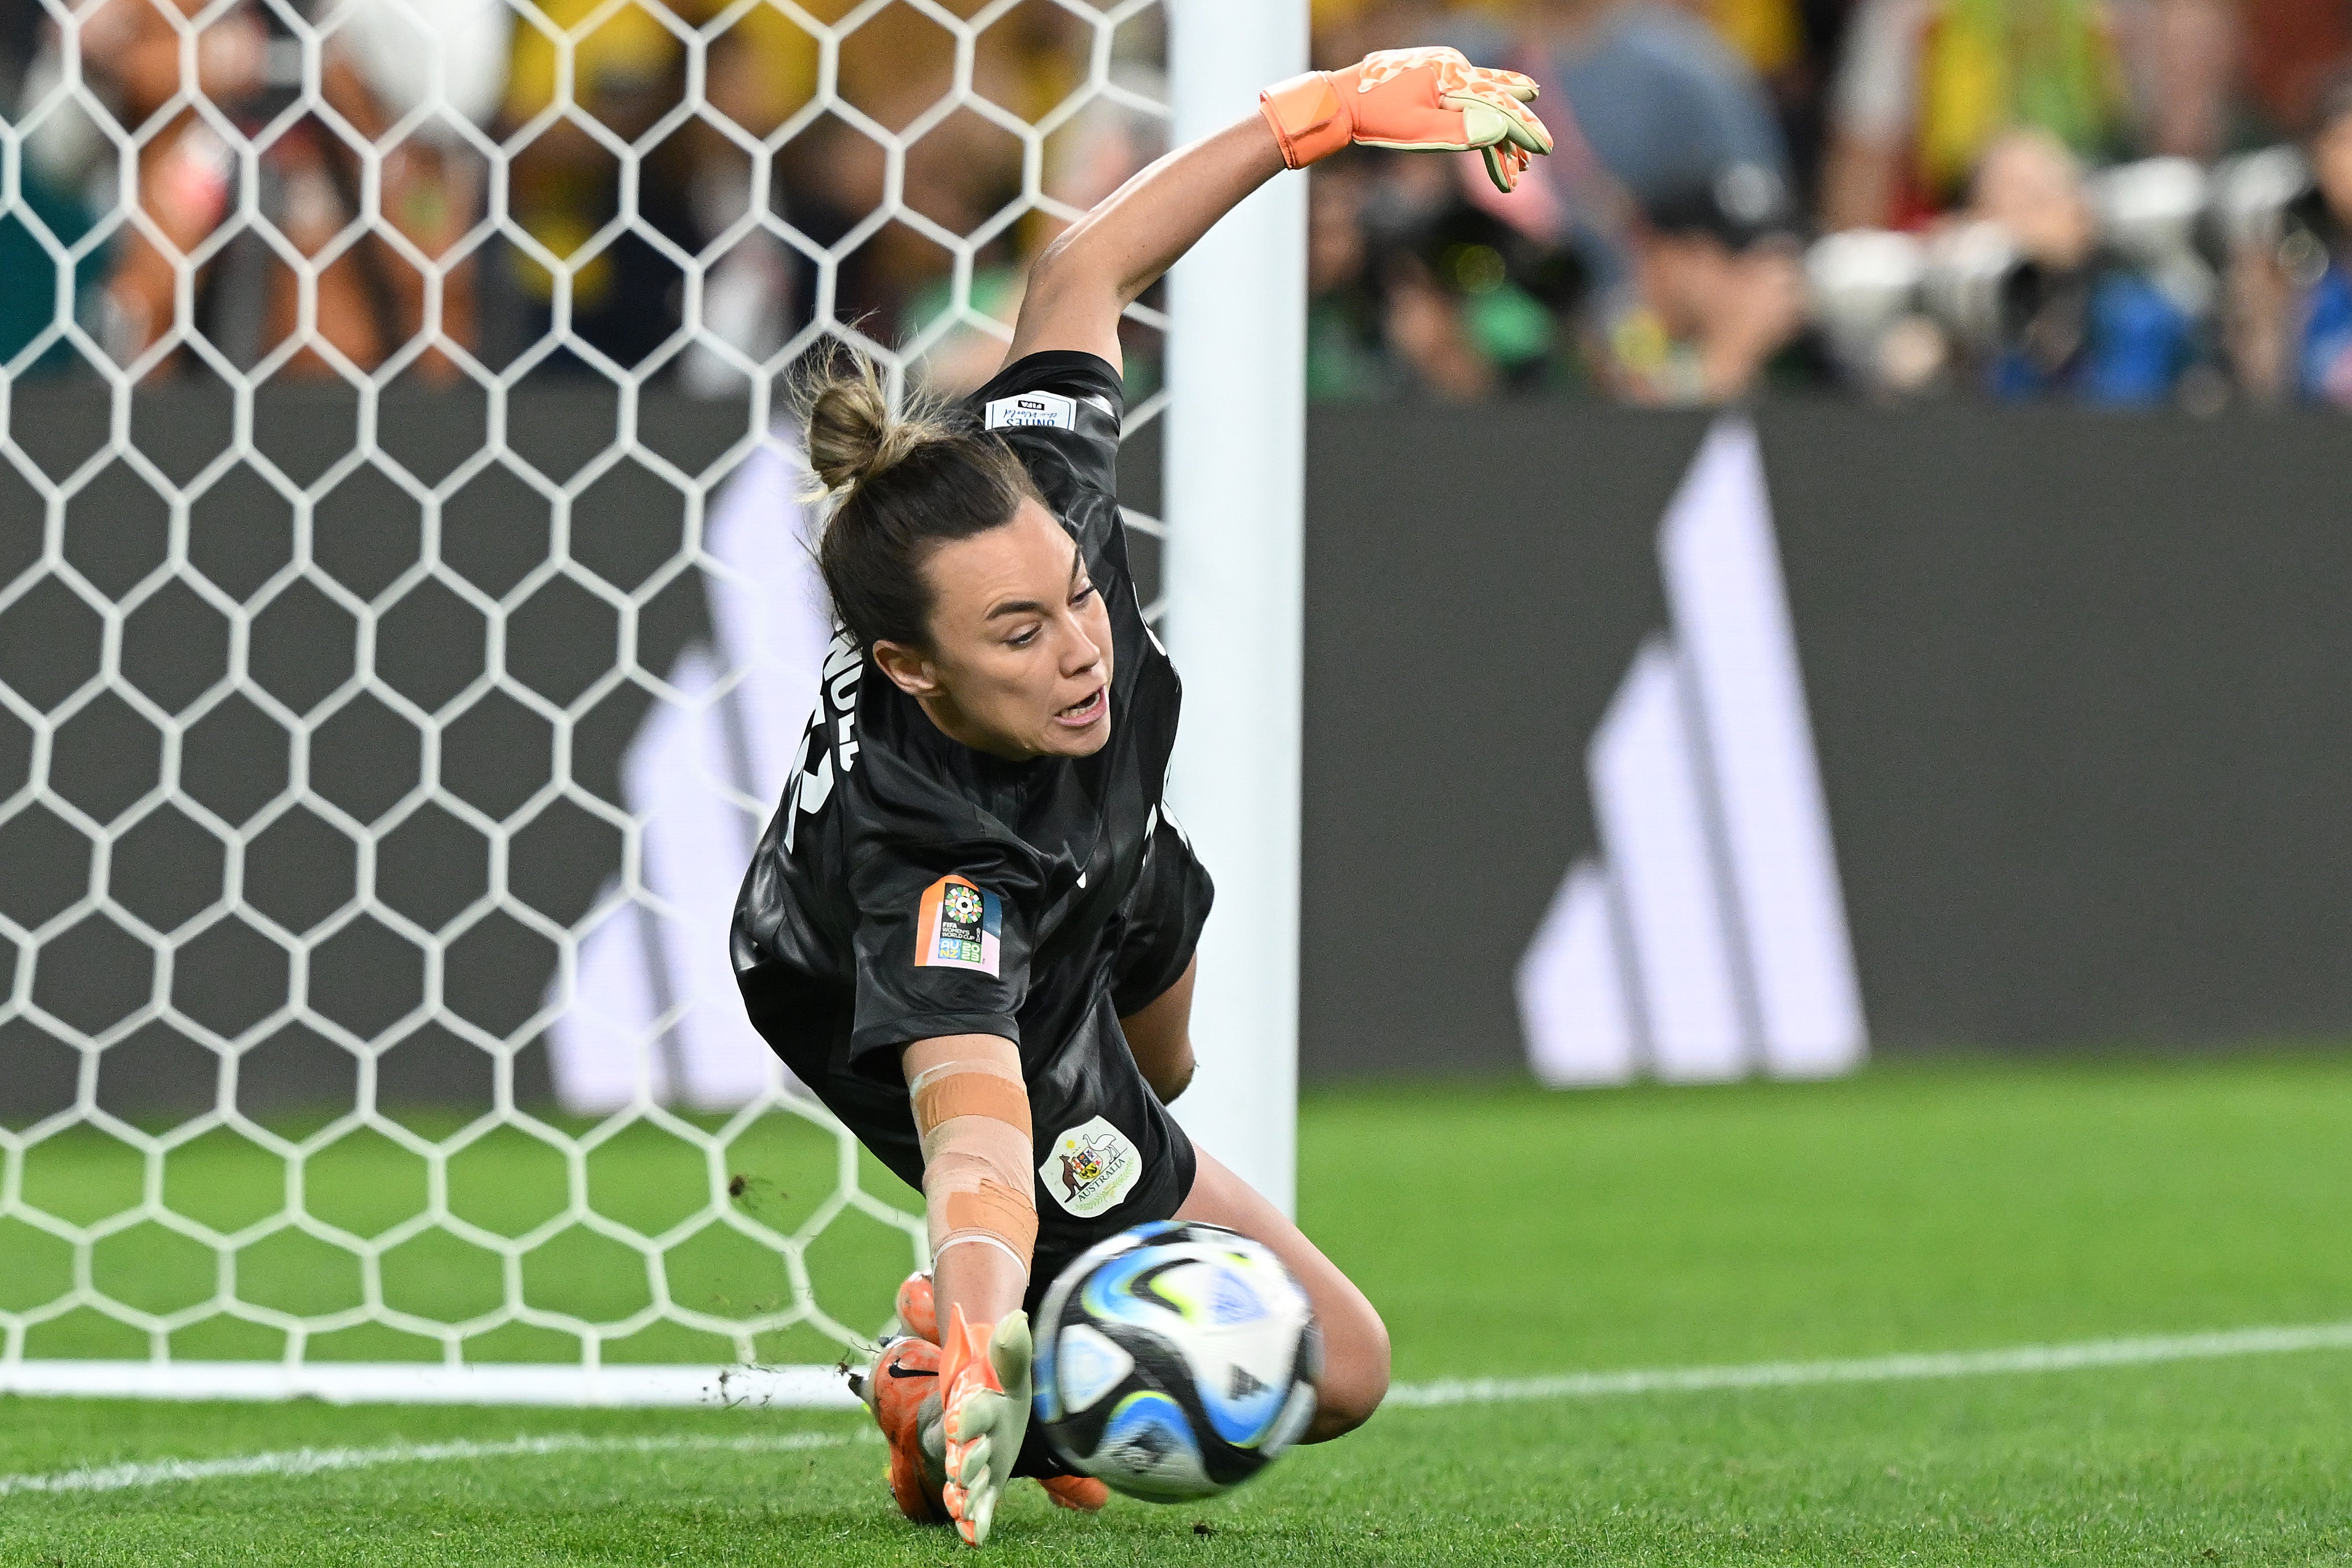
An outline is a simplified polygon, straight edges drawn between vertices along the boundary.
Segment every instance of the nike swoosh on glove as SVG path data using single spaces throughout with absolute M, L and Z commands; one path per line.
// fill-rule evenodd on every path
M 1527 105 L 1539 95 L 1537 82 L 1519 73 L 1477 67 L 1451 47 L 1376 51 L 1357 64 L 1334 72 L 1310 72 L 1266 89 L 1261 93 L 1261 110 L 1280 142 L 1286 167 L 1301 169 L 1354 142 L 1403 151 L 1479 150 L 1494 183 L 1507 193 L 1515 188 L 1533 155 L 1552 151 L 1552 136 Z
M 992 1326 L 968 1324 L 960 1304 L 952 1308 L 940 1369 L 943 1401 L 947 1476 L 942 1497 L 963 1541 L 976 1547 L 985 1542 L 995 1510 L 1020 1452 L 1031 1410 L 1032 1338 L 1024 1312 L 1015 1311 Z

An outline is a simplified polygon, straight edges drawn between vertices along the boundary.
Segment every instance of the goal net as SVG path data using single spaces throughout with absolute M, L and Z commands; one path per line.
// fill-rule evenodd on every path
M 919 1202 L 789 1080 L 742 1017 L 725 934 L 741 868 L 787 779 L 828 645 L 779 385 L 803 355 L 847 343 L 887 366 L 893 388 L 976 385 L 1001 355 L 1026 256 L 1167 143 L 1165 25 L 1155 0 L 47 0 L 45 29 L 0 122 L 0 289 L 20 304 L 0 379 L 0 925 L 15 963 L 0 1040 L 0 1391 L 660 1401 L 733 1392 L 824 1398 L 822 1368 L 886 1327 L 894 1283 L 924 1257 Z M 1129 312 L 1129 499 L 1151 590 L 1162 317 L 1153 295 Z

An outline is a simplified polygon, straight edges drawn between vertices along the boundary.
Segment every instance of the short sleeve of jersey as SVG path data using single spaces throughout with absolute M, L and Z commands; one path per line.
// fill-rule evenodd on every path
M 941 1035 L 989 1034 L 1020 1043 L 1017 1016 L 1027 992 L 1033 937 L 1025 892 L 1028 883 L 1000 852 L 983 846 L 959 856 L 952 851 L 914 861 L 882 852 L 869 856 L 851 875 L 856 906 L 855 1016 L 849 1051 L 852 1059 Z
M 1079 507 L 1084 498 L 1114 497 L 1124 402 L 1121 380 L 1107 361 L 1082 351 L 1055 350 L 1028 355 L 1008 366 L 970 399 L 968 407 L 1014 449 L 1050 505 L 1067 519 L 1075 513 L 1116 509 Z

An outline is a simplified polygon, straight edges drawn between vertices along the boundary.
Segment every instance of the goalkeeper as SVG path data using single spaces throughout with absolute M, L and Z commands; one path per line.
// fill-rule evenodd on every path
M 1190 1140 L 1165 1109 L 1192 1077 L 1189 1009 L 1212 883 L 1160 800 L 1178 722 L 1181 683 L 1138 607 L 1114 481 L 1122 404 L 1120 313 L 1234 205 L 1285 168 L 1301 168 L 1355 141 L 1403 150 L 1479 150 L 1505 191 L 1549 144 L 1527 78 L 1476 68 L 1447 48 L 1387 52 L 1266 89 L 1257 115 L 1159 161 L 1077 222 L 1035 264 L 1004 370 L 961 406 L 893 416 L 870 364 L 833 370 L 804 389 L 809 464 L 833 504 L 818 555 L 840 632 L 784 798 L 752 861 L 733 921 L 732 956 L 751 1020 L 795 1073 L 886 1165 L 925 1193 L 933 1268 L 901 1289 L 902 1338 L 887 1346 L 864 1386 L 891 1445 L 891 1490 L 908 1518 L 952 1523 L 977 1546 L 1011 1478 L 1034 1475 L 1065 1507 L 1100 1508 L 1102 1484 L 1066 1473 L 1029 1429 L 1029 1312 L 1077 1253 L 1131 1225 L 1171 1217 L 1224 1225 L 1268 1245 L 1307 1289 L 1326 1338 L 1326 1367 L 1307 1442 L 1332 1438 L 1368 1420 L 1388 1387 L 1387 1333 L 1364 1295 L 1274 1207 Z

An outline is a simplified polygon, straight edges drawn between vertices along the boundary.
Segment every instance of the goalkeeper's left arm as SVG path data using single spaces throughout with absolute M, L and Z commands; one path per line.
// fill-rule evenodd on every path
M 1311 72 L 1264 89 L 1259 113 L 1161 158 L 1092 209 L 1046 249 L 1033 269 L 1007 361 L 1048 350 L 1078 350 L 1122 366 L 1117 329 L 1121 312 L 1236 204 L 1283 169 L 1301 169 L 1353 143 L 1408 151 L 1481 151 L 1497 187 L 1511 191 L 1534 154 L 1550 152 L 1551 137 L 1527 105 L 1538 95 L 1535 82 L 1517 73 L 1477 68 L 1451 47 L 1381 51 L 1339 72 Z

